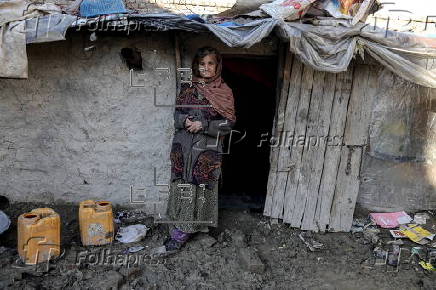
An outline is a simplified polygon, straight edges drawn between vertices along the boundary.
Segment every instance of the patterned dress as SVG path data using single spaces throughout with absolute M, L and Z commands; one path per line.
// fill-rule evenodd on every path
M 189 84 L 182 84 L 181 91 L 176 100 L 176 107 L 174 115 L 175 132 L 170 156 L 171 162 L 171 172 L 170 193 L 168 202 L 167 213 L 168 218 L 176 223 L 170 225 L 170 231 L 176 228 L 188 233 L 193 233 L 199 231 L 208 232 L 208 226 L 217 227 L 218 219 L 218 181 L 220 177 L 224 137 L 231 132 L 234 123 L 220 115 L 210 104 L 206 98 L 200 95 L 195 86 L 190 87 Z M 201 121 L 203 129 L 196 133 L 191 133 L 185 129 L 185 119 L 191 115 L 190 121 Z

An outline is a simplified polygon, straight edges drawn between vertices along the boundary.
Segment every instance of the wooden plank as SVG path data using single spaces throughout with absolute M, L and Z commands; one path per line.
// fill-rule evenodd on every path
M 370 113 L 365 110 L 367 101 L 365 91 L 368 90 L 369 66 L 365 65 L 357 65 L 355 68 L 353 86 L 349 105 L 346 125 L 345 130 L 344 143 L 348 145 L 362 145 L 367 144 L 368 130 L 368 126 Z
M 291 225 L 295 227 L 301 227 L 301 224 L 308 199 L 315 198 L 310 191 L 309 193 L 309 188 L 312 176 L 314 173 L 312 167 L 314 163 L 313 159 L 316 155 L 316 149 L 311 147 L 310 140 L 314 136 L 318 136 L 318 128 L 319 118 L 322 102 L 324 86 L 325 72 L 315 71 L 313 74 L 313 83 L 306 121 L 305 142 L 304 150 L 302 152 L 301 173 L 299 177 L 294 208 Z
M 341 152 L 341 158 L 336 185 L 333 203 L 332 205 L 331 214 L 329 225 L 329 230 L 334 232 L 343 231 L 347 232 L 351 229 L 354 211 L 359 189 L 359 178 L 361 163 L 363 148 L 362 146 L 343 146 Z
M 328 142 L 326 149 L 324 160 L 324 168 L 321 179 L 319 191 L 319 196 L 315 216 L 318 226 L 318 230 L 325 231 L 330 220 L 330 213 L 334 195 L 338 170 L 339 166 L 341 150 L 349 100 L 351 92 L 353 77 L 353 67 L 350 67 L 348 71 L 340 73 L 337 76 L 335 90 L 335 94 L 331 111 L 329 131 L 328 135 L 331 139 Z
M 347 120 L 345 129 L 344 142 L 346 146 L 341 149 L 341 159 L 336 184 L 335 192 L 330 215 L 329 231 L 349 231 L 351 226 L 360 183 L 360 174 L 362 154 L 367 143 L 369 132 L 369 125 L 372 109 L 373 98 L 376 92 L 377 86 L 378 71 L 375 67 L 363 65 L 356 65 L 353 77 L 353 86 L 348 107 Z
M 279 82 L 281 86 L 281 90 L 277 89 L 277 92 L 280 92 L 277 98 L 278 104 L 276 107 L 276 114 L 273 127 L 272 134 L 275 136 L 277 136 L 279 132 L 283 130 L 284 121 L 284 115 L 285 109 L 288 93 L 290 83 L 289 82 L 291 71 L 292 62 L 293 56 L 287 49 L 283 49 L 283 53 L 281 58 L 279 58 L 279 67 L 281 67 L 281 74 L 279 71 Z M 277 147 L 271 147 L 270 154 L 270 168 L 267 187 L 267 192 L 264 209 L 264 216 L 271 216 L 273 204 L 274 188 L 276 187 L 278 154 L 279 151 Z
M 310 147 L 311 151 L 310 165 L 311 171 L 310 180 L 307 185 L 308 190 L 301 228 L 304 230 L 318 231 L 317 221 L 315 218 L 315 214 L 318 201 L 321 199 L 319 191 L 319 186 L 324 168 L 328 171 L 331 169 L 324 167 L 327 138 L 329 131 L 331 111 L 335 92 L 336 74 L 331 73 L 327 73 L 324 79 L 319 81 L 323 85 L 323 90 L 320 94 L 318 117 L 313 131 L 315 138 L 315 142 L 311 142 L 309 133 L 309 143 L 316 147 Z
M 306 134 L 307 117 L 309 111 L 313 82 L 313 74 L 314 72 L 312 68 L 308 66 L 303 66 L 302 71 L 302 77 L 300 93 L 300 100 L 298 103 L 298 109 L 296 112 L 296 117 L 294 134 L 294 138 L 297 138 L 291 149 L 291 167 L 288 175 L 288 179 L 286 185 L 285 208 L 284 217 L 283 215 L 284 222 L 292 223 L 293 219 L 292 218 L 297 205 L 296 193 L 300 177 L 301 165 L 301 159 L 304 148 L 304 139 L 303 144 L 299 144 L 298 138 L 302 137 L 303 139 Z
M 273 216 L 280 218 L 283 218 L 284 213 L 287 203 L 285 198 L 287 193 L 286 188 L 289 172 L 291 168 L 291 160 L 292 140 L 288 138 L 294 134 L 296 117 L 300 95 L 303 64 L 298 59 L 294 59 L 290 81 L 290 85 L 285 114 L 286 116 L 282 133 L 282 144 L 280 144 L 278 156 L 279 163 L 276 182 L 277 184 L 274 191 L 274 205 Z

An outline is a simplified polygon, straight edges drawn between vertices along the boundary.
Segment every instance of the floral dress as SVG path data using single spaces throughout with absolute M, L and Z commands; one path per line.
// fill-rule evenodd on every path
M 171 162 L 171 172 L 170 193 L 168 202 L 167 213 L 168 218 L 174 222 L 169 230 L 176 228 L 188 233 L 200 231 L 208 232 L 208 226 L 216 227 L 218 222 L 218 181 L 220 177 L 223 151 L 223 143 L 225 135 L 230 134 L 234 123 L 220 115 L 210 104 L 206 98 L 200 95 L 195 86 L 190 87 L 189 84 L 182 84 L 181 91 L 176 100 L 176 107 L 174 115 L 175 132 L 170 156 Z M 191 121 L 200 121 L 203 129 L 196 133 L 191 133 L 185 129 L 185 122 L 188 115 Z

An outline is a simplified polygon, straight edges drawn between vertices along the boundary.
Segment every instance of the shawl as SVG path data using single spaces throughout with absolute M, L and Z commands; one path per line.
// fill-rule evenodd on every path
M 222 58 L 219 63 L 217 63 L 216 73 L 214 77 L 207 79 L 195 76 L 192 76 L 192 81 L 198 92 L 206 98 L 210 103 L 215 110 L 224 117 L 235 123 L 236 119 L 234 105 L 234 99 L 233 94 L 231 89 L 224 81 L 221 76 L 222 66 Z

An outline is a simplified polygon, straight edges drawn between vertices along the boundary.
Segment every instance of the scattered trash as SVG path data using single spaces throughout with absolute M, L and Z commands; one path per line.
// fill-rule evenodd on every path
M 428 263 L 424 261 L 420 261 L 419 263 L 425 270 L 436 271 L 436 268 L 430 263 Z
M 411 252 L 412 255 L 417 255 L 420 260 L 424 260 L 426 258 L 427 252 L 425 248 L 419 247 L 412 247 Z
M 301 233 L 300 232 L 299 237 L 308 248 L 313 252 L 317 250 L 318 249 L 322 249 L 324 246 L 325 245 L 312 239 L 309 243 L 308 238 L 303 237 L 303 233 Z
M 0 210 L 0 234 L 1 234 L 7 230 L 10 226 L 11 222 L 9 218 L 4 212 Z
M 260 5 L 259 9 L 271 16 L 273 18 L 279 19 L 287 21 L 295 20 L 301 18 L 307 11 L 309 7 L 316 0 L 291 0 L 293 1 L 285 0 L 276 0 L 271 3 L 267 3 Z
M 350 231 L 354 234 L 354 233 L 363 232 L 364 230 L 364 228 L 363 227 L 353 226 L 352 226 Z
M 403 234 L 401 230 L 390 230 L 390 232 L 392 236 L 392 237 L 397 238 L 407 238 L 407 237 L 404 233 Z
M 395 245 L 392 245 L 392 252 L 390 253 L 388 253 L 388 262 L 387 260 L 388 265 L 394 266 L 398 265 L 399 261 L 400 249 L 400 247 L 401 246 L 393 244 Z
M 413 220 L 412 219 L 408 214 L 403 211 L 399 212 L 387 213 L 371 213 L 370 216 L 371 218 L 375 223 L 383 228 L 395 228 L 402 224 L 406 224 L 411 222 Z
M 430 218 L 429 214 L 425 213 L 418 213 L 414 215 L 414 217 L 413 222 L 417 224 L 426 224 L 428 218 L 429 220 Z
M 386 244 L 391 245 L 402 245 L 405 243 L 401 240 L 392 240 L 394 241 L 390 241 L 386 242 Z
M 363 232 L 366 228 L 375 224 L 368 218 L 355 218 L 354 220 L 353 218 L 352 226 L 350 231 L 354 234 L 355 233 Z
M 423 245 L 428 243 L 433 239 L 435 235 L 426 230 L 420 226 L 412 224 L 411 224 L 407 226 L 404 225 L 400 226 L 400 228 L 401 232 L 411 240 L 419 244 Z
M 121 227 L 118 232 L 116 237 L 116 241 L 117 240 L 123 243 L 128 243 L 137 242 L 141 240 L 146 234 L 149 229 L 145 225 L 137 224 L 136 225 L 132 225 L 125 227 Z
M 388 256 L 388 252 L 379 247 L 375 247 L 373 251 L 372 252 L 377 259 L 381 259 L 386 260 L 387 256 Z
M 141 246 L 137 246 L 135 247 L 131 247 L 128 249 L 129 253 L 135 253 L 140 251 L 144 249 L 146 247 Z
M 363 232 L 363 238 L 367 240 L 374 244 L 376 244 L 379 240 L 378 234 L 380 233 L 380 230 L 375 228 L 366 228 Z
M 323 1 L 316 1 L 313 5 L 314 9 L 309 10 L 307 14 L 314 14 L 314 12 L 318 12 L 322 9 L 332 16 L 336 18 L 345 19 L 352 19 L 352 25 L 354 25 L 360 21 L 364 22 L 369 14 L 372 7 L 374 3 L 374 0 L 348 1 L 349 0 L 327 0 Z
M 150 255 L 151 257 L 155 257 L 164 256 L 170 254 L 167 251 L 165 246 L 161 246 L 154 248 L 150 250 Z

